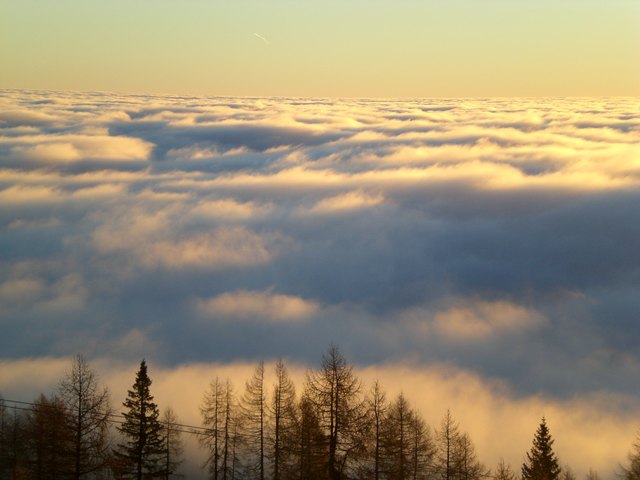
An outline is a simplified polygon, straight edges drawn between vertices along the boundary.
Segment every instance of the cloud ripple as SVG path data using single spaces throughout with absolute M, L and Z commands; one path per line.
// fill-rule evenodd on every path
M 0 92 L 0 318 L 6 332 L 0 340 L 3 355 L 12 358 L 67 355 L 82 349 L 87 354 L 135 359 L 146 354 L 135 345 L 143 345 L 168 366 L 187 361 L 232 361 L 284 355 L 306 363 L 333 340 L 341 344 L 354 360 L 364 365 L 408 359 L 426 365 L 442 362 L 509 385 L 519 395 L 543 394 L 559 399 L 595 393 L 640 397 L 639 383 L 628 381 L 640 365 L 637 291 L 640 286 L 640 105 L 636 99 L 333 100 L 157 97 L 7 90 Z

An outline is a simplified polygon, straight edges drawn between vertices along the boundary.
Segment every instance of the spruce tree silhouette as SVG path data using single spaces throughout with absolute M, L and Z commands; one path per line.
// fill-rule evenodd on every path
M 522 480 L 556 480 L 560 477 L 561 469 L 557 458 L 552 448 L 554 441 L 551 436 L 544 416 L 535 434 L 531 451 L 527 453 L 527 460 L 522 466 Z
M 121 473 L 137 480 L 149 477 L 160 476 L 163 468 L 162 461 L 164 438 L 163 428 L 159 420 L 159 411 L 157 406 L 153 401 L 153 397 L 150 393 L 151 380 L 148 376 L 146 362 L 142 360 L 133 388 L 128 391 L 128 398 L 122 403 L 127 410 L 123 414 L 125 419 L 121 426 L 117 427 L 127 441 L 118 445 L 118 449 L 115 453 Z

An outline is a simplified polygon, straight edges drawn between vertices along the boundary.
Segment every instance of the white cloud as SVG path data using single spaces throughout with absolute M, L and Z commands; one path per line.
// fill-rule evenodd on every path
M 274 294 L 269 291 L 242 291 L 224 293 L 208 299 L 201 299 L 197 301 L 197 307 L 201 315 L 205 317 L 224 320 L 226 318 L 259 321 L 265 320 L 276 323 L 296 323 L 307 319 L 319 311 L 319 306 L 316 302 L 292 295 Z
M 23 205 L 46 204 L 61 201 L 63 196 L 59 191 L 49 186 L 31 186 L 13 185 L 0 191 L 0 204 L 5 205 Z
M 72 142 L 54 142 L 29 146 L 25 146 L 21 145 L 11 148 L 11 157 L 19 159 L 48 161 L 55 162 L 67 162 L 76 161 L 82 158 L 82 153 Z
M 245 221 L 258 216 L 264 215 L 271 209 L 272 205 L 263 205 L 252 202 L 239 202 L 231 198 L 225 198 L 214 200 L 203 200 L 190 210 L 190 215 L 207 219 L 216 219 L 234 221 Z
M 466 342 L 482 341 L 492 337 L 513 333 L 521 333 L 541 326 L 547 323 L 545 317 L 535 310 L 503 301 L 492 302 L 482 301 L 469 301 L 435 313 L 433 320 L 433 327 L 438 334 L 450 340 Z
M 416 339 L 440 339 L 452 344 L 474 344 L 500 340 L 504 337 L 527 333 L 548 325 L 548 320 L 544 315 L 532 308 L 505 301 L 487 301 L 475 299 L 456 299 L 445 302 L 446 306 L 439 308 L 431 308 L 427 306 L 419 306 L 406 309 L 397 313 L 398 322 L 396 332 L 392 334 L 384 326 L 379 335 L 390 341 L 402 342 L 409 336 Z
M 42 295 L 45 288 L 44 283 L 38 278 L 18 278 L 8 280 L 0 284 L 0 304 L 6 307 L 6 306 L 14 304 L 24 304 L 31 303 Z
M 11 335 L 0 336 L 0 347 L 15 357 L 74 353 L 78 346 L 119 358 L 135 356 L 137 345 L 168 363 L 279 354 L 303 362 L 311 357 L 307 347 L 342 339 L 357 359 L 369 361 L 391 390 L 402 387 L 435 423 L 448 405 L 482 445 L 493 445 L 489 435 L 499 430 L 497 444 L 482 451 L 489 461 L 500 450 L 518 463 L 542 413 L 547 414 L 568 462 L 580 462 L 568 439 L 605 467 L 624 454 L 631 417 L 616 406 L 620 396 L 638 397 L 638 387 L 628 380 L 637 371 L 637 260 L 640 127 L 637 102 L 629 99 L 496 99 L 388 101 L 297 99 L 172 98 L 68 93 L 0 91 L 0 280 L 1 324 Z M 184 376 L 232 371 L 232 366 L 179 366 Z M 188 388 L 168 366 L 166 392 Z M 288 331 L 287 344 L 261 336 L 265 329 Z M 379 365 L 387 358 L 414 358 L 414 364 Z M 456 368 L 431 365 L 435 361 L 448 361 Z M 34 342 L 34 324 L 42 329 Z
M 5 111 L 4 105 L 0 115 L 0 126 L 9 125 L 31 125 L 36 126 L 54 123 L 57 119 L 57 117 L 41 112 L 26 109 L 12 108 L 10 102 Z
M 170 149 L 167 153 L 167 157 L 174 160 L 208 160 L 228 156 L 238 155 L 250 151 L 246 148 L 242 147 L 236 148 L 221 152 L 216 148 L 183 147 L 183 148 Z
M 137 138 L 132 138 L 121 136 L 65 134 L 64 135 L 25 135 L 17 137 L 0 137 L 0 145 L 8 145 L 10 149 L 9 158 L 25 161 L 35 161 L 48 164 L 71 162 L 82 160 L 113 160 L 118 161 L 147 160 L 154 145 Z
M 119 231 L 102 229 L 96 232 L 93 238 L 94 244 L 98 251 L 104 253 L 120 253 L 131 257 L 147 268 L 161 267 L 170 269 L 239 267 L 264 264 L 271 260 L 276 250 L 272 245 L 278 241 L 277 235 L 260 235 L 244 227 L 220 227 L 208 232 L 193 234 L 174 239 L 156 239 L 144 233 L 145 228 L 153 229 L 153 219 L 150 226 L 136 225 L 131 231 L 134 235 L 124 238 Z
M 302 209 L 302 212 L 314 215 L 329 215 L 333 214 L 360 210 L 372 207 L 381 204 L 384 200 L 383 195 L 373 195 L 358 191 L 353 191 L 342 194 L 322 199 L 306 211 Z
M 174 241 L 155 241 L 140 251 L 142 263 L 150 267 L 158 265 L 170 268 L 187 268 L 245 266 L 267 263 L 271 259 L 272 254 L 265 238 L 247 229 L 241 227 L 219 228 L 209 233 L 202 233 Z
M 89 293 L 83 278 L 78 273 L 69 273 L 49 281 L 35 276 L 31 271 L 29 276 L 22 276 L 16 275 L 0 284 L 0 313 L 13 314 L 18 311 L 24 312 L 30 310 L 43 313 L 47 315 L 51 315 L 79 310 L 85 306 Z
M 92 244 L 97 251 L 103 254 L 120 254 L 130 258 L 145 268 L 188 269 L 239 267 L 266 264 L 280 252 L 281 245 L 287 243 L 285 238 L 277 233 L 259 233 L 242 225 L 207 225 L 191 232 L 183 223 L 195 212 L 178 202 L 171 205 L 155 209 L 138 208 L 130 211 L 125 209 L 116 216 L 101 224 L 92 234 Z M 254 211 L 250 204 L 224 203 L 198 205 L 196 212 L 201 213 L 209 207 L 231 206 L 234 211 L 224 212 L 219 215 L 241 216 Z M 154 200 L 158 199 L 158 195 L 154 195 Z
M 34 306 L 35 308 L 49 315 L 64 312 L 79 310 L 84 307 L 89 294 L 88 288 L 86 286 L 83 278 L 78 273 L 70 273 L 57 280 L 50 285 L 49 296 Z
M 126 192 L 126 187 L 121 184 L 116 184 L 104 183 L 99 185 L 78 189 L 72 193 L 72 197 L 83 200 L 100 199 L 110 199 L 116 198 L 122 195 Z

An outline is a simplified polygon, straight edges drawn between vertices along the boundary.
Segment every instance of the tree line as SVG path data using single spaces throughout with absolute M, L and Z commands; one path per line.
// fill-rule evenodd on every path
M 300 393 L 290 377 L 284 361 L 276 362 L 274 385 L 266 386 L 264 362 L 259 362 L 241 391 L 237 393 L 229 379 L 214 378 L 204 393 L 200 409 L 201 427 L 184 426 L 170 407 L 161 413 L 151 393 L 151 382 L 146 361 L 142 361 L 119 414 L 112 408 L 107 388 L 99 384 L 96 375 L 82 356 L 77 356 L 53 395 L 41 395 L 30 403 L 14 402 L 11 409 L 0 398 L 0 479 L 166 479 L 179 477 L 184 455 L 181 434 L 196 433 L 206 454 L 205 468 L 211 480 L 255 479 L 260 480 L 341 480 L 345 479 L 402 480 L 480 480 L 488 477 L 497 480 L 576 480 L 569 466 L 562 467 L 553 449 L 553 440 L 545 419 L 541 421 L 518 474 L 502 460 L 491 470 L 479 460 L 472 441 L 448 410 L 436 428 L 429 426 L 403 393 L 390 399 L 377 381 L 367 389 L 337 347 L 332 345 L 322 357 L 319 368 L 308 370 Z M 635 445 L 620 473 L 626 480 L 640 480 L 640 440 Z M 591 471 L 586 480 L 599 480 L 597 472 Z

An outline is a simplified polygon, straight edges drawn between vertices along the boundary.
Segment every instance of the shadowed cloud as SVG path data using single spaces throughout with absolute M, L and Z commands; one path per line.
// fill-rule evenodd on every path
M 168 367 L 192 361 L 236 361 L 283 355 L 301 362 L 315 361 L 313 347 L 339 341 L 362 366 L 412 359 L 423 365 L 447 363 L 482 378 L 500 380 L 520 396 L 539 394 L 564 401 L 580 394 L 640 395 L 639 387 L 627 378 L 639 364 L 636 290 L 640 287 L 640 162 L 639 103 L 628 99 L 412 100 L 398 101 L 213 98 L 29 92 L 0 91 L 0 316 L 7 332 L 0 340 L 5 357 L 67 355 L 82 350 L 91 355 L 137 359 L 146 348 Z

